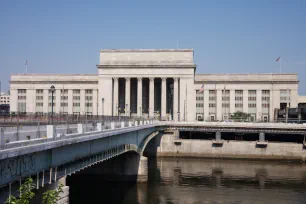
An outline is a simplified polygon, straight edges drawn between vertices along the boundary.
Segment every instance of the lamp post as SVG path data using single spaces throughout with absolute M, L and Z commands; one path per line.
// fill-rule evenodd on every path
M 104 115 L 104 98 L 102 98 L 102 119 Z
M 53 84 L 50 88 L 51 94 L 51 123 L 53 126 L 53 114 L 54 110 L 53 112 L 53 106 L 54 94 L 55 88 Z

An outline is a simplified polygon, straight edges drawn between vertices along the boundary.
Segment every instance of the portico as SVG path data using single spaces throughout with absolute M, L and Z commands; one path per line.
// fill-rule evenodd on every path
M 117 116 L 145 116 L 151 118 L 155 118 L 179 120 L 186 120 L 189 118 L 194 118 L 193 114 L 195 105 L 193 100 L 186 100 L 194 97 L 193 85 L 194 75 L 196 65 L 193 62 L 193 50 L 102 50 L 100 53 L 100 64 L 97 65 L 99 74 L 99 90 L 104 90 L 99 93 L 105 100 L 105 114 Z

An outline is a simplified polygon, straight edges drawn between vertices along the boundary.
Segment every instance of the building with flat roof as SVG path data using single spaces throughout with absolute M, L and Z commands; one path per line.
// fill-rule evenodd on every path
M 97 75 L 91 75 L 80 74 L 70 75 L 44 74 L 19 74 L 11 75 L 10 87 L 11 98 L 10 103 L 11 112 L 50 113 L 52 108 L 52 92 L 49 88 L 53 85 L 55 89 L 53 96 L 54 113 L 71 114 L 85 114 L 114 116 L 123 115 L 127 116 L 160 117 L 164 119 L 183 120 L 191 121 L 196 120 L 227 120 L 232 113 L 239 111 L 251 114 L 252 120 L 274 121 L 275 109 L 287 107 L 297 107 L 299 98 L 298 93 L 298 86 L 299 82 L 297 74 L 197 74 L 194 59 L 194 51 L 190 49 L 135 49 L 133 50 L 100 50 L 100 61 L 97 67 Z

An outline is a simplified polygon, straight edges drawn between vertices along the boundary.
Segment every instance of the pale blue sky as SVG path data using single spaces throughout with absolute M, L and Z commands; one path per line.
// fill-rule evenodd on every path
M 195 52 L 195 61 L 197 65 L 197 73 L 279 73 L 279 64 L 275 62 L 278 57 L 282 56 L 282 71 L 288 73 L 298 73 L 300 81 L 300 94 L 306 94 L 306 0 L 212 0 L 208 1 L 202 0 L 185 1 L 175 0 L 134 1 L 130 0 L 119 1 L 115 0 L 109 1 L 100 0 L 96 1 L 67 1 L 57 0 L 43 1 L 1 0 L 0 5 L 0 77 L 2 83 L 2 89 L 7 90 L 9 86 L 9 78 L 11 73 L 25 73 L 24 63 L 28 59 L 28 73 L 96 73 L 96 66 L 99 60 L 99 50 L 111 48 L 176 48 L 178 39 L 179 48 L 193 48 Z

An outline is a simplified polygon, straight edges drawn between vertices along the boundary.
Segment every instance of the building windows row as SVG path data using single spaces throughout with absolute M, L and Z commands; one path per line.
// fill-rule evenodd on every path
M 248 100 L 251 101 L 256 101 L 256 97 L 248 97 Z
M 36 94 L 43 94 L 43 89 L 37 89 L 36 92 Z
M 216 97 L 214 96 L 210 96 L 209 99 L 209 101 L 215 101 L 216 99 Z
M 92 96 L 87 96 L 86 95 L 85 100 L 92 100 Z
M 212 103 L 209 103 L 209 107 L 216 107 L 216 104 Z
M 228 96 L 224 96 L 223 98 L 222 96 L 222 101 L 229 101 L 230 99 L 230 97 Z
M 235 90 L 235 95 L 243 95 L 243 90 Z
M 243 97 L 239 96 L 236 96 L 235 99 L 235 101 L 243 101 Z
M 36 103 L 36 107 L 43 107 L 43 103 Z
M 68 96 L 61 96 L 61 100 L 68 100 Z
M 18 96 L 18 100 L 26 100 L 26 96 Z
M 262 104 L 262 108 L 269 108 L 270 107 L 269 104 Z
M 73 107 L 80 107 L 80 103 L 73 103 Z
M 36 100 L 43 100 L 43 96 L 36 96 Z
M 196 107 L 204 107 L 204 104 L 202 103 L 198 103 L 197 102 Z
M 241 103 L 236 103 L 235 106 L 237 108 L 243 108 L 243 104 Z
M 256 108 L 256 104 L 248 104 L 248 107 L 251 108 Z
M 262 101 L 269 101 L 270 99 L 270 97 L 262 97 Z
M 73 100 L 80 100 L 80 96 L 73 96 Z
M 204 99 L 204 97 L 196 97 L 196 101 L 197 100 L 203 101 Z
M 61 105 L 61 107 L 68 107 L 68 103 L 66 103 L 62 102 Z
M 17 90 L 18 94 L 26 94 L 26 89 L 19 89 Z
M 225 108 L 229 108 L 230 106 L 230 104 L 228 103 L 222 103 L 222 107 Z

